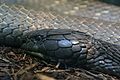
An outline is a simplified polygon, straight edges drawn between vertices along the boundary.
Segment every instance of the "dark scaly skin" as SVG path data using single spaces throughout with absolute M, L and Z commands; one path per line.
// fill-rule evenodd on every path
M 41 29 L 43 30 L 32 31 L 34 32 L 29 32 L 29 33 L 25 35 L 23 40 L 25 39 L 27 41 L 23 41 L 23 43 L 20 47 L 21 48 L 29 51 L 38 52 L 42 53 L 46 58 L 43 59 L 49 59 L 49 61 L 58 62 L 64 63 L 70 66 L 77 66 L 81 67 L 86 68 L 89 70 L 94 70 L 99 71 L 110 74 L 118 76 L 120 75 L 120 54 L 120 46 L 112 44 L 99 40 L 93 38 L 85 33 L 68 29 Z M 38 54 L 39 56 L 39 53 Z
M 80 26 L 71 27 L 70 28 L 68 24 L 66 25 L 56 25 L 53 21 L 58 18 L 51 19 L 50 13 L 49 16 L 41 14 L 44 16 L 38 17 L 39 18 L 34 20 L 35 16 L 32 17 L 30 14 L 30 16 L 20 12 L 12 8 L 12 9 L 6 6 L 2 6 L 1 12 L 0 31 L 0 44 L 2 45 L 20 48 L 30 51 L 36 52 L 40 52 L 45 56 L 52 61 L 59 62 L 57 61 L 65 63 L 69 65 L 74 64 L 83 67 L 83 66 L 93 70 L 101 71 L 105 73 L 112 74 L 118 76 L 120 75 L 120 61 L 119 57 L 120 53 L 120 46 L 118 45 L 108 43 L 101 40 L 95 39 L 91 37 L 85 33 L 81 32 L 79 32 L 80 30 L 82 31 Z M 79 31 L 69 30 L 69 28 L 74 29 L 74 28 L 79 29 Z M 41 29 L 43 28 L 53 28 L 55 29 L 56 30 L 48 29 Z M 62 20 L 64 21 L 59 24 L 67 23 L 63 20 L 65 19 L 59 19 Z M 86 27 L 90 29 L 86 26 L 83 26 L 83 30 L 86 30 Z M 89 33 L 92 35 L 92 33 L 91 28 Z M 37 20 L 38 21 L 41 21 L 38 26 Z M 97 27 L 94 23 L 93 26 L 93 27 Z M 54 28 L 62 28 L 64 29 L 57 29 Z M 87 23 L 81 23 L 83 25 Z M 42 21 L 43 19 L 44 23 Z M 90 19 L 85 19 L 88 20 Z M 103 36 L 98 36 L 101 37 Z M 52 48 L 51 46 L 52 44 Z

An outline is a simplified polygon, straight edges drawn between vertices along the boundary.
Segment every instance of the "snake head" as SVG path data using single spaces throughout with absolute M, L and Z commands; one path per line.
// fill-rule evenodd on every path
M 80 59 L 81 62 L 83 62 L 83 60 L 86 60 L 87 55 L 89 47 L 91 46 L 90 38 L 91 37 L 82 32 L 66 29 L 42 29 L 44 30 L 39 30 L 31 32 L 25 36 L 27 36 L 26 42 L 21 46 L 26 50 L 33 51 L 42 53 L 43 55 L 48 56 L 49 59 L 53 60 L 62 61 L 70 63 L 72 61 L 76 61 Z

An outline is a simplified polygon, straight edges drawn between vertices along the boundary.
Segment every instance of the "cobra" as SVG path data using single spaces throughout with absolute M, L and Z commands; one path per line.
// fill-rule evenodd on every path
M 77 25 L 73 27 L 68 25 L 62 25 L 62 23 L 59 24 L 61 25 L 56 25 L 60 23 L 58 22 L 57 24 L 54 20 L 58 18 L 52 19 L 48 17 L 44 19 L 45 18 L 37 19 L 33 19 L 34 15 L 33 17 L 25 14 L 18 10 L 14 10 L 5 5 L 2 5 L 0 11 L 1 9 L 0 28 L 0 42 L 1 46 L 3 45 L 12 47 L 19 48 L 23 49 L 27 51 L 37 52 L 38 54 L 37 53 L 38 56 L 42 54 L 42 55 L 45 60 L 48 59 L 51 61 L 55 62 L 59 62 L 67 64 L 69 66 L 73 65 L 74 66 L 85 67 L 91 70 L 101 71 L 105 73 L 114 75 L 119 76 L 120 74 L 120 50 L 120 46 L 119 45 L 110 43 L 103 40 L 97 39 L 94 38 L 96 37 L 91 37 L 92 33 L 91 29 L 88 27 L 87 27 L 90 33 L 91 33 L 89 36 L 88 34 L 84 32 L 85 29 L 86 31 L 86 26 L 83 26 L 84 23 L 80 23 L 83 25 L 77 24 Z M 94 28 L 98 28 L 98 26 L 96 24 L 92 23 L 92 25 Z M 101 38 L 103 37 L 99 34 L 98 36 Z M 100 26 L 106 29 L 103 24 L 103 26 Z M 110 37 L 110 32 L 109 35 L 106 37 Z M 63 19 L 62 21 L 65 23 Z M 62 29 L 57 29 L 60 28 Z M 73 29 L 75 28 L 76 30 Z M 83 29 L 83 32 L 80 31 L 82 31 Z

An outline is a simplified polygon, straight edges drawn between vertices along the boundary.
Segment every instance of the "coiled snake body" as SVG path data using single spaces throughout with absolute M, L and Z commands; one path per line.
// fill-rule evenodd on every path
M 120 51 L 119 38 L 115 35 L 119 35 L 119 32 L 117 33 L 117 30 L 113 30 L 116 31 L 116 32 L 114 36 L 112 36 L 112 37 L 116 37 L 117 41 L 111 40 L 111 35 L 110 33 L 109 35 L 110 29 L 106 28 L 104 24 L 104 22 L 100 25 L 101 27 L 98 26 L 99 22 L 95 23 L 88 21 L 92 19 L 88 19 L 84 18 L 84 20 L 82 23 L 78 23 L 81 22 L 77 20 L 76 23 L 71 21 L 65 22 L 65 20 L 60 17 L 56 17 L 51 14 L 47 14 L 47 16 L 44 12 L 40 13 L 45 16 L 40 16 L 36 18 L 36 16 L 35 16 L 29 12 L 29 14 L 22 12 L 22 9 L 18 10 L 18 9 L 14 7 L 10 8 L 9 7 L 5 5 L 1 5 L 0 10 L 0 44 L 3 45 L 20 48 L 29 51 L 38 52 L 42 54 L 44 58 L 51 60 L 51 61 L 60 62 L 70 65 L 77 65 L 83 67 L 83 66 L 89 69 L 94 70 L 101 71 L 105 73 L 112 74 L 118 76 L 120 75 Z M 107 37 L 109 41 L 107 42 L 101 39 L 102 38 L 104 34 L 102 36 L 98 31 L 98 35 L 97 32 L 97 28 L 102 30 L 109 30 Z M 93 35 L 93 30 L 96 34 L 97 35 Z M 117 23 L 112 22 L 115 26 Z M 98 39 L 94 39 L 97 38 L 93 36 L 98 36 Z M 90 24 L 89 27 L 85 25 L 89 24 Z M 92 21 L 96 21 L 93 18 Z M 67 23 L 69 23 L 67 25 L 63 25 Z M 117 46 L 116 42 L 117 43 L 119 44 Z M 87 32 L 88 30 L 88 34 L 86 34 Z M 80 31 L 84 30 L 83 31 L 83 32 Z M 62 20 L 61 22 L 59 21 Z M 76 29 L 74 30 L 71 29 Z M 110 41 L 111 43 L 108 42 Z

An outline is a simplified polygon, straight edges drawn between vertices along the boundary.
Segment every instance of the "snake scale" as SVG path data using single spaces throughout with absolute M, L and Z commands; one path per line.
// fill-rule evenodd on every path
M 31 11 L 27 10 L 24 8 L 10 7 L 4 4 L 3 3 L 0 7 L 0 43 L 1 47 L 3 45 L 12 47 L 19 48 L 29 51 L 35 52 L 39 53 L 37 54 L 38 56 L 40 52 L 43 56 L 43 58 L 48 59 L 51 61 L 64 63 L 70 66 L 75 66 L 84 67 L 88 69 L 89 70 L 93 70 L 100 71 L 105 73 L 114 75 L 119 77 L 120 73 L 120 31 L 119 22 L 114 21 L 100 20 L 92 18 L 80 17 L 78 18 L 80 19 L 75 19 L 73 20 L 67 17 L 64 18 L 58 15 L 53 15 L 50 13 L 42 12 L 36 13 L 35 11 Z

